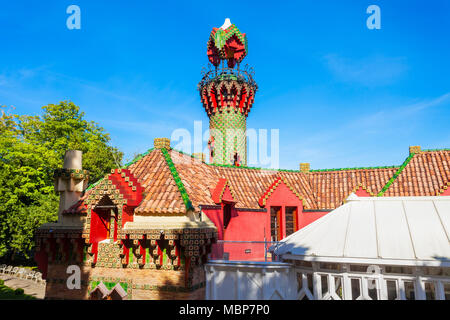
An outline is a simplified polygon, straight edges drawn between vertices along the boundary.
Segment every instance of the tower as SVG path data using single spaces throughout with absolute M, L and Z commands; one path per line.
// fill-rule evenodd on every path
M 246 64 L 244 68 L 240 68 L 240 64 L 247 54 L 247 38 L 245 33 L 241 33 L 237 27 L 227 18 L 221 28 L 213 28 L 207 43 L 207 53 L 209 61 L 208 70 L 203 71 L 203 77 L 198 86 L 200 92 L 201 100 L 209 118 L 210 138 L 208 144 L 210 152 L 210 162 L 215 164 L 236 165 L 245 166 L 247 162 L 246 120 L 254 101 L 254 97 L 257 90 L 257 85 L 253 78 L 253 69 Z

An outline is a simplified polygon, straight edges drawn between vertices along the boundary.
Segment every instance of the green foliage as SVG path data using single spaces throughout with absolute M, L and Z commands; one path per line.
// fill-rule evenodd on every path
M 24 294 L 23 289 L 19 288 L 15 290 L 4 285 L 5 284 L 0 283 L 0 300 L 35 300 L 36 298 L 32 296 Z
M 90 170 L 90 181 L 94 182 L 101 178 L 112 168 L 120 167 L 123 154 L 115 148 L 108 145 L 110 138 L 103 128 L 94 122 L 90 122 L 84 119 L 84 114 L 73 102 L 61 102 L 57 104 L 51 104 L 43 107 L 43 114 L 39 116 L 20 115 L 7 113 L 6 107 L 0 107 L 0 257 L 6 257 L 13 259 L 18 255 L 26 259 L 30 257 L 34 245 L 33 236 L 35 229 L 44 223 L 57 221 L 58 197 L 54 191 L 53 182 L 53 170 L 62 167 L 65 151 L 70 149 L 83 150 L 83 169 Z
M 24 289 L 20 288 L 16 288 L 14 292 L 15 295 L 23 295 L 24 293 Z

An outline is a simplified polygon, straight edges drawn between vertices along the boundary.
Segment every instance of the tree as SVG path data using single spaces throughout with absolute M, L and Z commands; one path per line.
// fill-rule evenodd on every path
M 103 128 L 94 122 L 90 122 L 84 119 L 85 114 L 72 102 L 65 101 L 58 104 L 51 104 L 43 107 L 43 116 L 16 115 L 7 113 L 5 107 L 1 107 L 0 128 L 0 257 L 7 257 L 12 260 L 18 254 L 28 259 L 34 245 L 33 236 L 35 229 L 44 223 L 56 221 L 58 206 L 58 197 L 53 188 L 53 170 L 62 167 L 65 151 L 69 149 L 83 150 L 83 169 L 90 170 L 90 182 L 95 182 L 104 176 L 111 168 L 115 168 L 121 165 L 123 154 L 117 148 L 109 146 L 110 138 Z

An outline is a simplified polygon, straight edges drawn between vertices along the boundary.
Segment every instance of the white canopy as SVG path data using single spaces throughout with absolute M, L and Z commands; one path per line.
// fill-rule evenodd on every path
M 390 264 L 434 266 L 450 266 L 450 197 L 446 196 L 432 197 L 358 197 L 353 195 L 347 199 L 347 203 L 286 238 L 282 240 L 280 245 L 276 248 L 271 248 L 277 255 L 282 255 L 284 259 L 296 259 L 312 261 L 324 261 L 333 262 Z

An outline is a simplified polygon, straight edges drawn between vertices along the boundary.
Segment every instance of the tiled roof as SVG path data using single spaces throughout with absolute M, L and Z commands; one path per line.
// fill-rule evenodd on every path
M 226 180 L 227 184 L 233 191 L 237 208 L 261 209 L 258 201 L 264 193 L 274 182 L 277 178 L 282 178 L 304 202 L 304 209 L 313 210 L 332 210 L 343 204 L 344 200 L 353 192 L 361 187 L 373 195 L 394 196 L 419 196 L 436 195 L 450 182 L 450 150 L 424 151 L 410 156 L 401 166 L 383 167 L 312 170 L 306 173 L 293 170 L 280 170 L 212 165 L 175 150 L 154 149 L 141 156 L 127 167 L 144 189 L 144 199 L 136 209 L 137 214 L 184 215 L 191 204 L 198 213 L 200 205 L 215 205 L 211 193 L 217 186 L 221 178 Z
M 423 151 L 416 154 L 411 158 L 409 162 L 388 189 L 384 192 L 383 196 L 432 196 L 439 195 L 441 190 L 450 180 L 450 150 L 437 150 L 435 151 Z
M 236 207 L 241 208 L 260 208 L 259 203 L 259 199 L 264 193 L 274 182 L 277 177 L 283 177 L 288 184 L 293 187 L 295 192 L 305 199 L 305 207 L 311 208 L 315 208 L 314 196 L 311 191 L 306 173 L 296 172 L 280 172 L 272 170 L 254 169 L 242 168 L 236 167 L 232 168 L 213 166 L 210 167 L 214 176 L 226 178 L 234 192 L 237 202 Z
M 186 207 L 179 189 L 171 172 L 168 164 L 161 149 L 155 149 L 128 167 L 131 173 L 133 174 L 144 189 L 144 198 L 140 205 L 136 208 L 136 213 L 168 214 L 180 215 L 186 213 Z
M 376 194 L 383 188 L 398 169 L 398 168 L 381 168 L 363 169 L 343 170 L 331 171 L 309 172 L 309 180 L 316 198 L 317 209 L 333 209 L 343 204 L 343 201 L 353 192 L 361 186 L 371 194 Z

